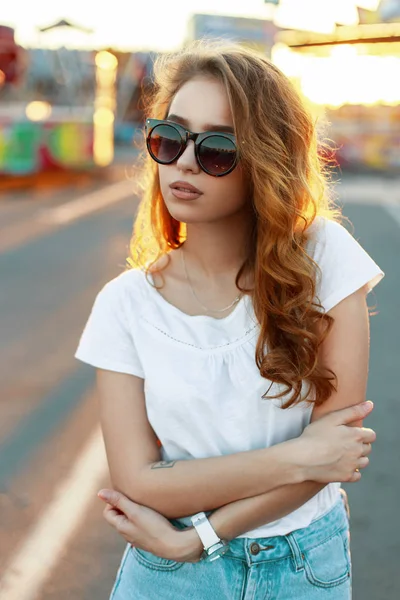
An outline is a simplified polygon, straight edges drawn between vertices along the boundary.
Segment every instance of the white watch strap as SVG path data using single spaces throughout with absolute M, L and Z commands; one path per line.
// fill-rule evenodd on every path
M 191 518 L 192 523 L 196 530 L 202 542 L 205 549 L 207 549 L 221 541 L 212 526 L 204 512 L 200 512 L 193 516 Z

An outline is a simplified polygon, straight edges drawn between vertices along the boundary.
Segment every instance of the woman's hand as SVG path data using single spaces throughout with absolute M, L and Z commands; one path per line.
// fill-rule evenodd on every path
M 178 530 L 163 515 L 148 507 L 133 502 L 120 492 L 113 490 L 103 489 L 98 493 L 98 497 L 107 503 L 103 513 L 105 520 L 118 531 L 127 542 L 134 546 L 149 552 L 157 556 L 180 562 L 199 562 L 203 547 L 196 531 L 192 527 L 185 530 Z
M 368 455 L 371 451 L 371 445 L 376 439 L 376 433 L 371 429 L 360 427 L 352 427 L 348 424 L 364 418 L 370 413 L 373 407 L 373 403 L 369 401 L 351 407 L 332 412 L 307 426 L 298 440 L 298 459 L 305 469 L 304 479 L 316 481 L 323 483 L 338 482 L 356 482 L 362 477 L 358 470 L 366 467 L 369 463 Z

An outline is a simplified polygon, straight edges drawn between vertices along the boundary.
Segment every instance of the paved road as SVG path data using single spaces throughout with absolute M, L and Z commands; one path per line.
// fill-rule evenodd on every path
M 123 269 L 136 204 L 131 184 L 121 184 L 124 172 L 116 169 L 110 180 L 95 181 L 83 177 L 62 188 L 40 186 L 21 192 L 9 190 L 0 201 L 0 517 L 0 573 L 10 586 L 0 597 L 5 600 L 107 600 L 125 543 L 102 519 L 102 503 L 96 497 L 96 491 L 109 484 L 96 410 L 93 369 L 77 362 L 72 356 L 95 296 L 104 283 Z M 367 423 L 379 432 L 370 467 L 359 484 L 347 486 L 352 510 L 352 543 L 354 574 L 354 600 L 397 600 L 400 595 L 400 575 L 398 564 L 400 553 L 400 527 L 398 513 L 400 490 L 398 460 L 400 451 L 399 336 L 400 281 L 399 272 L 400 242 L 400 202 L 398 182 L 361 177 L 343 181 L 340 191 L 345 213 L 355 225 L 355 236 L 386 273 L 386 278 L 369 297 L 369 305 L 377 305 L 377 314 L 371 318 L 371 355 L 368 397 L 374 400 L 376 408 Z

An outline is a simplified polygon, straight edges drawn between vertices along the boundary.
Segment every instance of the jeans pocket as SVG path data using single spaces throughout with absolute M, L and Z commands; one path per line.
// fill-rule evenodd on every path
M 126 545 L 126 546 L 122 557 L 120 563 L 111 593 L 109 599 L 109 600 L 113 599 L 120 583 L 125 564 L 129 556 L 131 549 L 130 543 Z
M 313 585 L 323 588 L 335 587 L 347 581 L 351 578 L 351 565 L 348 536 L 348 530 L 344 530 L 335 534 L 315 547 L 311 548 L 304 552 L 305 571 L 307 578 Z
M 142 565 L 148 568 L 160 571 L 174 571 L 182 567 L 186 563 L 182 562 L 177 562 L 177 561 L 160 557 L 142 549 L 133 546 L 132 550 L 134 558 Z

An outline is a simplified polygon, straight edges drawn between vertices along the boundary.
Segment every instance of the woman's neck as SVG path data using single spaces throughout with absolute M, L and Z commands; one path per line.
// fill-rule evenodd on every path
M 187 224 L 187 238 L 184 245 L 184 252 L 204 275 L 211 279 L 216 278 L 223 274 L 236 273 L 245 261 L 249 254 L 252 231 L 252 222 L 241 212 L 237 217 L 211 223 Z

